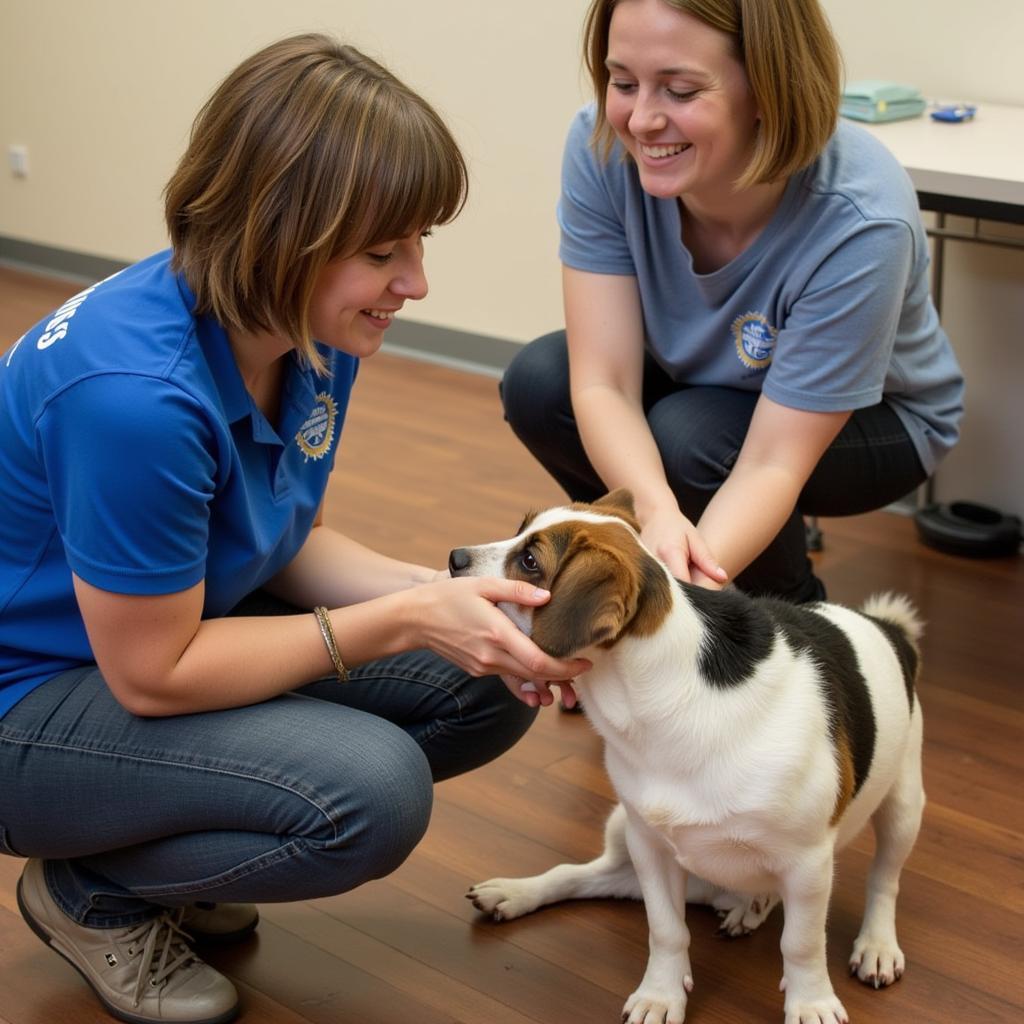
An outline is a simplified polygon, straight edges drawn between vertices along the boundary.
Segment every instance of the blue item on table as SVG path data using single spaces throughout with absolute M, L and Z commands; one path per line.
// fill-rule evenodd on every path
M 940 104 L 930 111 L 930 115 L 933 120 L 954 123 L 958 123 L 973 119 L 977 109 L 975 105 L 965 104 Z

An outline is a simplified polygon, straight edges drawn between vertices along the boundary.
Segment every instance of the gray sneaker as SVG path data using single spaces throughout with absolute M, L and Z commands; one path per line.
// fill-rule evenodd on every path
M 228 979 L 198 959 L 187 944 L 179 923 L 183 910 L 167 911 L 143 923 L 125 928 L 103 929 L 81 927 L 61 911 L 46 888 L 42 860 L 30 859 L 16 887 L 19 910 L 34 932 L 78 970 L 110 1013 L 129 1024 L 224 1024 L 234 1018 L 239 1009 L 237 991 Z

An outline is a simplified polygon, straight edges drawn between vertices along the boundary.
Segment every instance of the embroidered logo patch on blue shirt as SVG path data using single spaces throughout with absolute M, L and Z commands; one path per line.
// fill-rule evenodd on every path
M 770 325 L 765 315 L 757 312 L 748 312 L 736 318 L 732 324 L 732 331 L 738 356 L 745 365 L 753 369 L 763 369 L 771 363 L 777 335 L 777 329 Z
M 294 437 L 307 462 L 310 459 L 319 460 L 329 452 L 333 444 L 337 414 L 337 406 L 332 396 L 325 392 L 321 392 L 316 395 L 317 404 Z

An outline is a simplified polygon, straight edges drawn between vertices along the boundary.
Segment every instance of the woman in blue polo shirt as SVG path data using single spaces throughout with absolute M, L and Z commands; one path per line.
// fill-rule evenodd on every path
M 838 121 L 840 59 L 818 0 L 772 0 L 751 4 L 723 0 L 592 0 L 586 23 L 586 58 L 597 98 L 572 123 L 565 150 L 559 216 L 567 329 L 537 340 L 516 356 L 502 384 L 506 416 L 518 436 L 575 500 L 590 500 L 617 485 L 632 488 L 645 540 L 680 577 L 718 588 L 728 578 L 748 592 L 811 602 L 825 595 L 807 556 L 803 515 L 846 515 L 879 508 L 913 491 L 957 440 L 964 388 L 959 368 L 929 297 L 927 243 L 910 180 L 889 152 L 864 131 Z
M 188 148 L 165 193 L 172 247 L 80 293 L 23 336 L 0 360 L 0 793 L 0 850 L 30 858 L 18 887 L 19 906 L 32 929 L 80 971 L 112 1014 L 129 1021 L 227 1021 L 238 1009 L 232 984 L 195 957 L 184 935 L 243 935 L 257 923 L 252 901 L 298 900 L 340 892 L 392 871 L 416 844 L 428 822 L 432 782 L 483 764 L 513 744 L 552 696 L 547 682 L 571 678 L 582 665 L 546 657 L 494 606 L 499 600 L 538 605 L 548 595 L 511 582 L 459 579 L 371 551 L 322 525 L 322 505 L 359 360 L 375 353 L 395 312 L 426 293 L 421 235 L 458 214 L 465 197 L 466 169 L 454 141 L 431 108 L 372 60 L 323 36 L 300 36 L 269 46 L 229 74 L 198 116 Z M 257 618 L 254 602 L 272 600 L 292 613 Z M 518 689 L 523 679 L 540 679 L 535 692 Z

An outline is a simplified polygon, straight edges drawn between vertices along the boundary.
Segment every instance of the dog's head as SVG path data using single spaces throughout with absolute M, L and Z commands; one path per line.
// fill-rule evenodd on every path
M 547 653 L 563 659 L 596 645 L 608 648 L 625 635 L 648 635 L 656 629 L 671 607 L 671 585 L 665 569 L 640 543 L 632 496 L 628 490 L 619 488 L 591 505 L 575 504 L 528 515 L 513 538 L 495 543 L 452 550 L 448 565 L 453 576 L 492 576 L 521 580 L 552 591 L 549 602 L 536 608 L 502 604 L 502 609 Z

